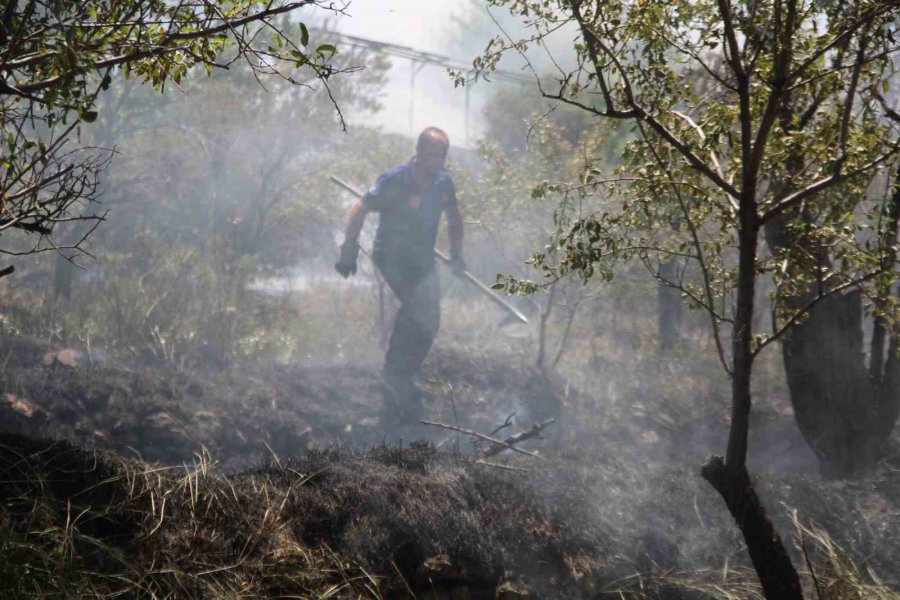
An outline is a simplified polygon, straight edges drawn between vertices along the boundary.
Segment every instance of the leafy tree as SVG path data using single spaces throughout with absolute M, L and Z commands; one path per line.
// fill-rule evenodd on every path
M 565 109 L 546 114 L 531 112 L 545 102 L 534 95 L 503 88 L 490 99 L 486 112 L 488 127 L 478 150 L 478 168 L 457 175 L 460 199 L 465 203 L 467 216 L 473 222 L 468 236 L 473 247 L 488 247 L 477 267 L 487 278 L 500 271 L 510 272 L 514 268 L 522 277 L 528 273 L 519 267 L 531 250 L 534 239 L 545 238 L 551 233 L 556 198 L 534 198 L 532 192 L 534 187 L 564 173 L 574 176 L 580 167 L 578 147 L 590 141 L 580 139 L 581 134 L 589 131 L 580 120 L 580 112 Z M 555 368 L 563 354 L 579 309 L 597 293 L 575 281 L 561 283 L 533 300 L 525 309 L 539 310 L 535 364 L 539 368 Z M 551 342 L 551 321 L 557 313 L 562 317 L 562 329 L 556 350 Z
M 330 247 L 342 213 L 328 175 L 338 168 L 346 177 L 363 170 L 367 180 L 383 165 L 373 163 L 385 142 L 368 129 L 354 127 L 352 133 L 341 135 L 332 100 L 314 87 L 294 85 L 283 78 L 270 78 L 260 87 L 250 66 L 237 65 L 228 73 L 215 73 L 209 78 L 191 78 L 162 94 L 136 81 L 114 80 L 98 101 L 98 121 L 83 127 L 81 142 L 88 146 L 115 147 L 114 167 L 107 170 L 100 187 L 108 224 L 91 237 L 84 249 L 97 257 L 80 269 L 64 260 L 56 261 L 57 280 L 69 283 L 55 295 L 46 292 L 50 278 L 37 277 L 34 287 L 22 280 L 19 287 L 32 287 L 41 299 L 36 310 L 46 315 L 38 334 L 115 355 L 118 359 L 173 363 L 186 368 L 202 365 L 226 367 L 264 352 L 283 354 L 292 350 L 287 336 L 262 336 L 259 324 L 281 310 L 287 320 L 289 309 L 271 297 L 262 302 L 250 286 L 254 279 L 284 274 L 286 269 L 323 260 L 322 247 Z M 378 108 L 376 96 L 384 81 L 384 63 L 379 57 L 350 51 L 331 60 L 335 70 L 354 64 L 367 67 L 362 73 L 330 80 L 331 95 L 352 118 L 361 120 Z M 35 275 L 47 265 L 42 257 L 23 258 L 22 266 Z M 277 27 L 288 36 L 299 33 L 299 25 L 278 21 Z
M 801 598 L 799 578 L 752 486 L 746 464 L 753 365 L 762 349 L 784 338 L 786 355 L 806 350 L 794 372 L 802 374 L 815 355 L 808 350 L 821 337 L 802 333 L 820 328 L 817 307 L 843 301 L 859 312 L 864 298 L 880 321 L 872 353 L 874 378 L 879 389 L 897 389 L 897 359 L 883 357 L 890 326 L 896 315 L 896 300 L 889 294 L 896 280 L 897 212 L 893 193 L 875 194 L 870 186 L 897 159 L 898 137 L 891 109 L 880 94 L 891 85 L 900 1 L 821 2 L 796 0 L 737 2 L 730 0 L 687 1 L 492 0 L 528 22 L 533 31 L 527 39 L 495 38 L 473 65 L 488 71 L 500 54 L 511 50 L 523 53 L 558 31 L 578 31 L 571 55 L 560 60 L 555 83 L 537 79 L 543 96 L 577 107 L 598 118 L 630 123 L 638 136 L 625 150 L 623 165 L 612 175 L 589 163 L 576 182 L 540 187 L 567 193 L 568 218 L 561 218 L 557 238 L 532 260 L 553 276 L 612 277 L 616 261 L 639 259 L 657 277 L 708 312 L 722 364 L 732 380 L 732 415 L 726 456 L 710 458 L 701 473 L 720 494 L 741 529 L 767 598 Z M 872 410 L 875 417 L 860 421 L 860 411 L 840 415 L 847 402 L 805 398 L 806 408 L 835 405 L 823 418 L 840 418 L 863 431 L 870 423 L 896 419 L 896 408 Z M 754 318 L 760 281 L 770 280 L 771 332 L 756 332 Z M 531 290 L 536 284 L 508 279 L 510 290 Z M 674 259 L 680 266 L 672 272 L 660 267 Z M 600 207 L 589 200 L 605 194 Z
M 78 142 L 80 125 L 97 119 L 97 98 L 110 85 L 114 75 L 137 79 L 158 89 L 178 84 L 194 65 L 204 65 L 208 72 L 243 61 L 257 75 L 276 75 L 298 85 L 314 79 L 325 81 L 336 72 L 330 61 L 336 49 L 332 45 L 310 46 L 308 30 L 301 25 L 298 43 L 286 35 L 274 18 L 298 9 L 323 6 L 330 11 L 341 10 L 332 4 L 311 0 L 263 2 L 250 1 L 168 0 L 110 2 L 106 0 L 71 2 L 64 0 L 8 1 L 0 12 L 0 69 L 5 80 L 0 85 L 0 131 L 4 145 L 0 159 L 0 232 L 20 231 L 33 241 L 26 243 L 6 242 L 0 252 L 18 254 L 59 248 L 49 237 L 57 224 L 77 220 L 99 223 L 104 217 L 78 208 L 96 199 L 100 174 L 108 164 L 109 152 L 87 147 Z M 92 227 L 66 245 L 77 250 Z M 267 44 L 253 43 L 262 37 L 272 41 Z M 13 272 L 8 266 L 0 276 Z

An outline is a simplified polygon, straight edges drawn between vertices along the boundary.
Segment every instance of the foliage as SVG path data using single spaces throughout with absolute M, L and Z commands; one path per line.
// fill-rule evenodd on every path
M 702 469 L 703 477 L 719 492 L 743 533 L 767 598 L 801 598 L 800 579 L 756 496 L 746 466 L 753 365 L 758 353 L 804 318 L 822 299 L 853 289 L 873 298 L 888 298 L 896 278 L 898 219 L 894 193 L 867 199 L 866 189 L 879 173 L 895 161 L 898 148 L 897 121 L 882 93 L 890 88 L 898 22 L 896 1 L 833 3 L 775 0 L 768 2 L 654 2 L 559 0 L 494 0 L 528 22 L 533 34 L 525 39 L 495 38 L 473 63 L 477 75 L 488 72 L 503 53 L 512 50 L 523 54 L 558 31 L 576 28 L 577 37 L 567 61 L 558 60 L 557 86 L 550 92 L 544 80 L 536 80 L 542 94 L 600 118 L 631 123 L 639 137 L 625 150 L 623 166 L 611 175 L 589 164 L 576 182 L 563 182 L 555 188 L 567 193 L 555 241 L 533 260 L 549 275 L 611 278 L 616 261 L 640 259 L 661 282 L 676 288 L 709 315 L 721 363 L 732 379 L 732 420 L 725 459 L 714 457 Z M 765 275 L 773 280 L 770 335 L 755 333 L 754 310 L 758 280 Z M 598 192 L 613 198 L 614 208 L 583 207 Z M 767 256 L 758 249 L 763 235 L 779 238 Z M 534 284 L 512 280 L 509 289 L 534 289 Z M 879 302 L 882 332 L 890 301 Z M 674 259 L 681 265 L 666 274 L 661 267 Z M 719 333 L 730 328 L 730 352 Z M 883 375 L 889 386 L 897 370 L 891 367 Z
M 0 187 L 3 193 L 0 232 L 17 230 L 26 234 L 26 241 L 6 241 L 0 252 L 13 255 L 62 248 L 48 238 L 57 224 L 80 220 L 98 224 L 104 216 L 81 208 L 97 198 L 100 174 L 108 164 L 108 148 L 93 148 L 79 141 L 80 126 L 98 119 L 98 99 L 118 75 L 148 83 L 160 91 L 168 85 L 179 85 L 194 65 L 203 65 L 208 72 L 243 62 L 256 75 L 274 75 L 296 85 L 318 79 L 324 82 L 338 71 L 333 65 L 334 45 L 311 46 L 308 29 L 301 23 L 298 35 L 289 35 L 274 17 L 302 8 L 314 8 L 321 4 L 314 0 L 266 2 L 249 1 L 223 2 L 204 0 L 172 3 L 161 0 L 116 2 L 70 2 L 55 0 L 47 2 L 8 2 L 0 15 L 0 68 L 5 78 L 0 90 L 0 131 L 3 141 Z M 65 245 L 77 250 L 91 228 Z M 325 10 L 341 10 L 331 4 Z M 260 45 L 262 37 L 271 41 Z
M 659 278 L 659 263 L 672 256 L 680 263 L 677 279 L 665 282 L 679 288 L 691 302 L 711 313 L 717 326 L 732 322 L 737 267 L 738 199 L 752 185 L 758 226 L 803 212 L 813 218 L 791 221 L 792 251 L 758 258 L 754 270 L 774 280 L 772 332 L 756 339 L 755 353 L 800 318 L 806 308 L 785 301 L 813 283 L 821 287 L 816 297 L 862 285 L 870 298 L 882 297 L 896 279 L 890 231 L 883 195 L 868 186 L 890 164 L 896 149 L 896 132 L 879 94 L 890 87 L 894 3 L 790 3 L 790 10 L 779 2 L 738 4 L 728 18 L 722 18 L 717 3 L 645 3 L 523 2 L 496 2 L 531 20 L 537 35 L 548 35 L 565 24 L 582 27 L 582 39 L 574 46 L 579 66 L 559 74 L 560 88 L 543 94 L 597 116 L 635 122 L 639 136 L 626 147 L 621 165 L 612 174 L 586 162 L 575 185 L 560 179 L 558 189 L 568 192 L 567 218 L 560 219 L 559 236 L 536 260 L 562 276 L 571 272 L 587 279 L 619 260 L 640 259 Z M 805 251 L 801 239 L 830 248 L 836 262 L 830 269 L 819 266 Z M 791 98 L 804 98 L 803 112 L 790 118 L 804 121 L 802 130 L 778 119 Z M 775 48 L 764 32 L 774 18 L 790 37 L 788 47 Z M 745 36 L 737 54 L 723 49 L 735 27 Z M 493 51 L 523 46 L 498 38 L 491 43 Z M 601 211 L 594 213 L 598 196 L 608 198 Z M 592 104 L 588 90 L 597 90 L 601 102 Z M 802 169 L 791 164 L 802 153 Z M 743 65 L 737 74 L 732 69 L 735 60 Z
M 170 363 L 188 367 L 202 364 L 224 367 L 257 354 L 284 356 L 298 350 L 264 324 L 277 313 L 286 319 L 298 319 L 294 305 L 251 289 L 253 282 L 277 275 L 288 276 L 299 260 L 314 270 L 331 258 L 322 248 L 331 246 L 344 212 L 337 191 L 327 178 L 332 172 L 367 179 L 383 167 L 396 140 L 360 126 L 350 134 L 339 133 L 331 100 L 315 89 L 275 78 L 259 86 L 251 69 L 237 64 L 230 74 L 188 81 L 181 88 L 160 94 L 130 81 L 114 82 L 99 102 L 100 118 L 82 130 L 85 144 L 117 148 L 115 167 L 109 170 L 101 186 L 109 227 L 101 228 L 87 246 L 96 257 L 81 270 L 63 260 L 53 264 L 35 257 L 25 263 L 35 277 L 20 282 L 44 296 L 30 307 L 37 314 L 28 325 L 19 318 L 19 330 L 82 347 L 91 345 L 120 359 Z M 331 81 L 332 97 L 360 120 L 378 107 L 376 95 L 383 81 L 384 63 L 375 56 L 354 54 L 334 58 L 334 68 L 359 64 L 369 67 L 357 76 Z M 288 35 L 299 32 L 299 25 L 283 22 L 276 25 Z M 63 241 L 82 235 L 74 227 L 60 236 Z M 56 277 L 45 276 L 47 267 L 56 269 Z M 297 326 L 314 327 L 312 320 Z

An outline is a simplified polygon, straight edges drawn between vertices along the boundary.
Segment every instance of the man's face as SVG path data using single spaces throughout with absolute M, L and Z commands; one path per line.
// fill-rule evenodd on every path
M 427 140 L 417 149 L 416 164 L 423 173 L 434 178 L 443 168 L 446 160 L 447 152 L 447 147 L 440 140 Z

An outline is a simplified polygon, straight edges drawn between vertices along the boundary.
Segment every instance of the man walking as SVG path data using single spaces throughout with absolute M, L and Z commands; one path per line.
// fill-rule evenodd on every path
M 444 168 L 450 140 L 445 132 L 433 126 L 422 131 L 417 141 L 415 154 L 409 161 L 385 171 L 351 211 L 336 269 L 344 278 L 355 273 L 359 249 L 358 238 L 367 214 L 378 211 L 380 218 L 372 254 L 373 261 L 400 302 L 390 339 L 382 375 L 386 388 L 386 410 L 395 411 L 401 422 L 414 423 L 421 418 L 422 407 L 413 384 L 413 378 L 419 371 L 438 331 L 440 316 L 440 288 L 435 266 L 434 247 L 442 212 L 447 214 L 451 258 L 454 271 L 460 272 L 466 269 L 462 258 L 463 222 L 457 204 L 453 182 Z

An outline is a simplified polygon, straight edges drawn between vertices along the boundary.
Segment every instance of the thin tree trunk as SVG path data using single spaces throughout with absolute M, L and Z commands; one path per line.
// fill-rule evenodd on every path
M 658 288 L 658 333 L 661 349 L 665 350 L 673 348 L 678 342 L 684 308 L 680 292 L 675 288 L 660 284 Z M 660 277 L 668 281 L 676 281 L 677 275 L 677 266 L 675 260 L 667 260 L 660 265 Z
M 713 457 L 701 468 L 701 474 L 719 493 L 740 529 L 748 548 L 748 552 L 761 583 L 765 597 L 769 600 L 803 600 L 799 577 L 779 536 L 760 501 L 745 466 L 730 467 L 719 457 Z
M 554 371 L 559 363 L 567 348 L 569 339 L 574 320 L 578 310 L 579 303 L 576 303 L 575 306 L 570 306 L 565 327 L 558 348 L 556 355 L 552 363 L 551 367 Z
M 539 330 L 538 351 L 536 361 L 536 367 L 543 370 L 545 368 L 546 356 L 547 334 L 547 327 L 550 316 L 554 307 L 557 290 L 557 285 L 551 286 L 546 306 L 540 315 Z
M 701 468 L 701 474 L 721 496 L 741 531 L 767 600 L 803 600 L 799 577 L 788 553 L 757 495 L 746 467 L 751 401 L 751 379 L 754 356 L 752 350 L 752 325 L 756 277 L 755 264 L 759 229 L 752 195 L 748 194 L 741 202 L 740 252 L 737 291 L 737 302 L 733 332 L 732 412 L 726 459 L 714 456 Z

